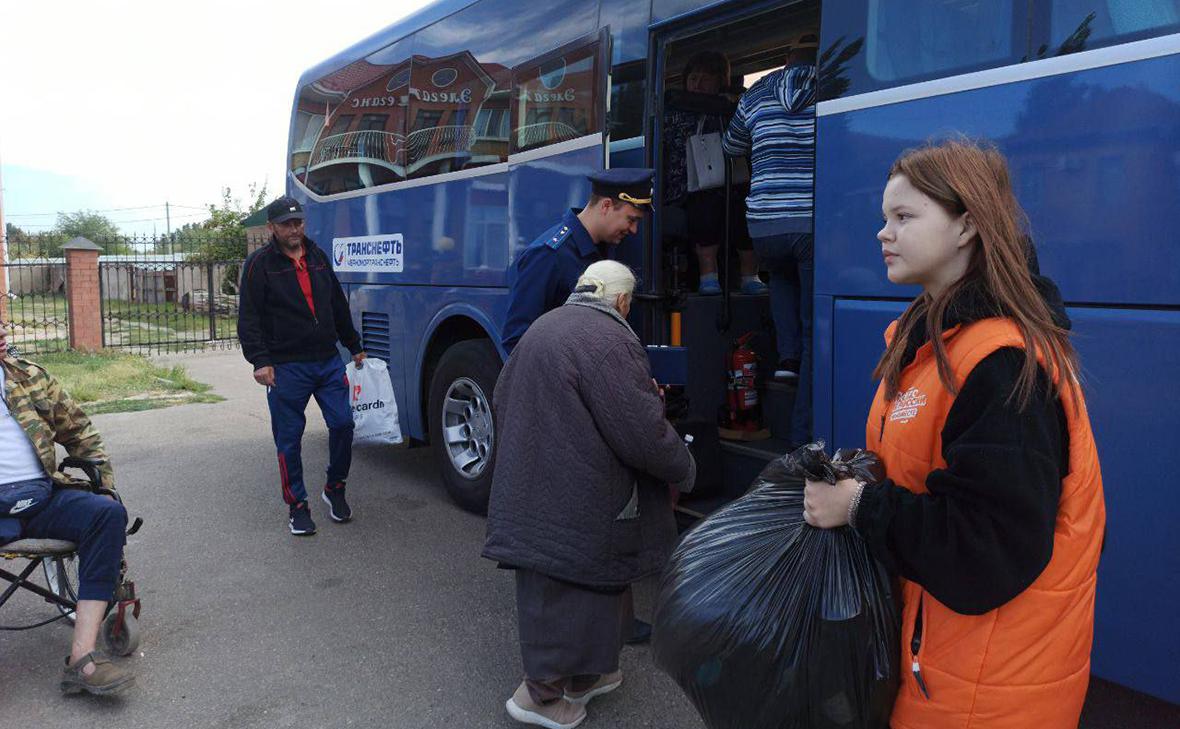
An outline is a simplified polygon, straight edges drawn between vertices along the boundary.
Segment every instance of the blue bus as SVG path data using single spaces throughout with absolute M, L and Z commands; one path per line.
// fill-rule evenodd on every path
M 1180 1 L 1168 0 L 699 0 L 440 0 L 302 74 L 290 122 L 288 192 L 306 205 L 308 234 L 331 255 L 369 353 L 387 360 L 405 432 L 436 451 L 444 485 L 460 505 L 478 511 L 486 502 L 496 448 L 490 398 L 505 354 L 499 344 L 507 303 L 506 271 L 520 250 L 589 194 L 585 173 L 607 166 L 662 166 L 661 133 L 687 58 L 702 50 L 722 50 L 731 62 L 735 87 L 783 64 L 786 45 L 803 30 L 819 30 L 820 44 L 815 186 L 814 433 L 837 445 L 860 445 L 884 328 L 915 294 L 888 284 L 879 253 L 880 198 L 889 164 L 904 149 L 952 132 L 991 138 L 1007 154 L 1043 268 L 1060 285 L 1073 318 L 1106 485 L 1108 532 L 1098 591 L 1095 674 L 1180 704 L 1180 579 L 1180 497 L 1171 483 L 1171 438 L 1180 433 L 1180 389 L 1171 378 L 1180 364 L 1180 233 L 1173 220 L 1180 208 Z M 724 357 L 734 338 L 749 330 L 769 337 L 766 297 L 696 297 L 685 284 L 683 221 L 659 208 L 649 223 L 616 253 L 639 273 L 641 291 L 631 318 L 649 345 L 670 342 L 673 314 L 682 319 L 688 401 L 692 414 L 711 420 L 725 395 Z M 704 464 L 717 484 L 683 510 L 700 515 L 740 491 L 783 442 L 719 443 L 717 463 Z M 769 420 L 790 403 L 790 389 L 765 386 Z

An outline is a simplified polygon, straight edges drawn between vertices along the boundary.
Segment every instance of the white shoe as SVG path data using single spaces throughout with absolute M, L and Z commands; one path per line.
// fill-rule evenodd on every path
M 544 727 L 548 729 L 573 729 L 582 723 L 587 715 L 584 705 L 571 703 L 563 698 L 545 705 L 535 703 L 528 692 L 526 684 L 522 682 L 512 697 L 506 701 L 505 707 L 509 715 L 518 722 Z
M 567 690 L 564 694 L 564 698 L 573 704 L 584 705 L 594 698 L 616 690 L 621 684 L 624 678 L 620 669 L 611 673 L 601 676 L 598 681 L 585 691 L 579 692 L 572 692 Z

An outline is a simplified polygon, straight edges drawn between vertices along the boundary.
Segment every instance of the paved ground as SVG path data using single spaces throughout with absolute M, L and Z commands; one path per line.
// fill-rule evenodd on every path
M 24 633 L 0 633 L 0 726 L 44 728 L 102 724 L 123 729 L 170 727 L 444 727 L 456 729 L 517 726 L 502 708 L 519 679 L 512 579 L 480 557 L 485 521 L 452 507 L 435 478 L 428 450 L 357 450 L 349 491 L 358 518 L 348 526 L 331 523 L 318 502 L 313 506 L 320 534 L 299 540 L 286 533 L 286 509 L 280 500 L 263 389 L 254 384 L 238 352 L 188 357 L 184 361 L 196 379 L 212 383 L 227 402 L 95 417 L 115 459 L 118 484 L 131 511 L 145 518 L 145 527 L 129 541 L 129 559 L 143 599 L 141 655 L 131 659 L 139 685 L 124 696 L 105 700 L 60 696 L 56 685 L 62 658 L 68 651 L 69 630 L 60 623 Z M 623 657 L 625 688 L 594 703 L 589 726 L 696 728 L 702 725 L 675 685 L 652 665 L 648 648 L 627 649 Z M 305 445 L 305 470 L 312 484 L 322 477 L 326 456 L 326 430 L 313 405 Z M 50 615 L 46 604 L 23 596 L 0 612 L 2 624 L 25 623 Z M 650 588 L 639 593 L 639 610 L 649 610 Z
M 227 402 L 95 417 L 115 459 L 119 483 L 132 512 L 146 518 L 146 527 L 129 541 L 129 558 L 144 601 L 141 654 L 129 660 L 138 674 L 138 687 L 115 699 L 59 696 L 56 683 L 70 633 L 61 623 L 22 633 L 0 633 L 0 726 L 49 728 L 103 725 L 121 729 L 196 727 L 365 727 L 479 729 L 516 726 L 502 710 L 519 677 L 511 578 L 480 558 L 484 521 L 453 508 L 436 482 L 427 450 L 357 450 L 349 494 L 358 516 L 352 525 L 335 525 L 317 508 L 318 536 L 296 540 L 285 531 L 285 508 L 279 499 L 263 390 L 254 384 L 237 351 L 183 358 L 195 378 L 213 384 Z M 652 665 L 648 648 L 627 648 L 623 656 L 625 688 L 594 703 L 586 726 L 697 729 L 703 725 L 676 686 Z M 1180 727 L 1180 709 L 1100 683 L 1092 689 L 1085 729 Z M 324 469 L 327 435 L 313 406 L 304 464 L 313 484 Z M 27 622 L 49 615 L 47 605 L 23 597 L 0 612 L 1 623 Z M 640 614 L 650 611 L 651 585 L 637 594 Z

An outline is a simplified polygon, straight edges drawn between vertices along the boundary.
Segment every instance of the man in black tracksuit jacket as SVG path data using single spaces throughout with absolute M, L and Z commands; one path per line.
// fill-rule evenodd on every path
M 239 306 L 238 333 L 245 358 L 254 366 L 254 380 L 266 387 L 273 435 L 277 451 L 283 500 L 289 505 L 289 530 L 296 535 L 314 535 L 316 528 L 307 504 L 307 494 L 302 475 L 301 446 L 307 401 L 314 395 L 329 429 L 329 463 L 322 497 L 334 522 L 348 522 L 353 516 L 345 498 L 345 482 L 350 468 L 353 426 L 347 377 L 336 347 L 337 340 L 348 349 L 358 369 L 366 356 L 352 321 L 347 299 L 325 253 L 304 236 L 304 216 L 300 203 L 289 197 L 280 197 L 268 206 L 268 225 L 272 241 L 247 257 L 243 267 Z

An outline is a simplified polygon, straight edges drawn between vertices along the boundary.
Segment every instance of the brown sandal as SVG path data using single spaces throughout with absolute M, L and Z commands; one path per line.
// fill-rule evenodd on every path
M 60 687 L 63 693 L 70 694 L 85 692 L 97 695 L 109 695 L 118 693 L 134 684 L 134 675 L 128 670 L 117 666 L 101 651 L 95 650 L 85 655 L 74 664 L 70 664 L 69 657 L 66 657 Z M 82 669 L 89 663 L 94 663 L 95 671 L 89 675 L 84 674 Z

